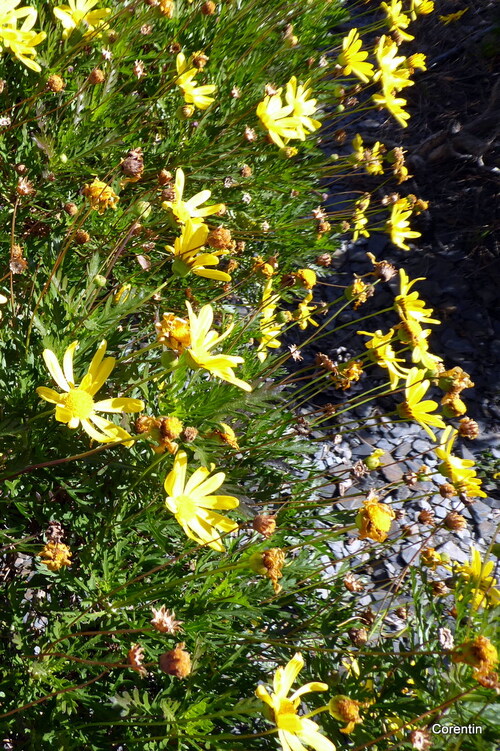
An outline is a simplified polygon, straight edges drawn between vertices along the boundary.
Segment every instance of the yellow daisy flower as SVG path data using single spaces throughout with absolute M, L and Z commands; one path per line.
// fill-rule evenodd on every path
M 316 104 L 317 99 L 308 99 L 311 92 L 308 81 L 304 84 L 298 84 L 296 77 L 292 76 L 286 87 L 285 98 L 288 105 L 292 107 L 292 116 L 298 119 L 305 133 L 308 131 L 313 132 L 321 127 L 321 123 L 311 117 L 317 109 Z
M 363 83 L 368 83 L 369 79 L 373 77 L 374 68 L 371 63 L 366 62 L 369 53 L 365 51 L 361 50 L 362 44 L 357 28 L 353 28 L 343 40 L 342 45 L 343 49 L 337 60 L 338 65 L 342 66 L 344 75 L 355 74 Z
M 305 140 L 305 133 L 301 120 L 297 117 L 291 116 L 294 108 L 293 104 L 284 105 L 281 96 L 282 89 L 278 89 L 277 94 L 265 96 L 263 100 L 258 104 L 256 112 L 263 126 L 268 132 L 271 139 L 274 143 L 283 150 L 290 139 L 296 139 Z
M 388 504 L 380 503 L 377 496 L 371 492 L 363 502 L 363 507 L 356 516 L 355 523 L 359 530 L 359 539 L 372 539 L 378 542 L 382 542 L 386 540 L 391 527 L 392 521 L 395 517 L 395 512 Z
M 252 387 L 244 381 L 236 377 L 232 367 L 244 362 L 244 357 L 221 354 L 216 355 L 210 354 L 211 350 L 228 336 L 234 328 L 234 324 L 230 325 L 223 334 L 218 335 L 216 331 L 211 329 L 213 318 L 213 308 L 208 304 L 202 307 L 198 316 L 193 311 L 190 303 L 186 301 L 190 326 L 190 343 L 185 352 L 191 367 L 204 369 L 215 376 L 246 391 L 251 391 Z
M 381 83 L 384 94 L 398 92 L 403 88 L 413 85 L 414 82 L 410 80 L 410 74 L 409 69 L 405 66 L 406 60 L 405 56 L 397 55 L 399 51 L 397 44 L 389 37 L 382 35 L 379 40 L 375 49 L 375 53 L 379 69 L 374 73 L 373 80 L 382 82 Z
M 467 584 L 472 584 L 474 588 L 472 592 L 472 606 L 475 611 L 481 607 L 494 607 L 500 604 L 500 591 L 496 588 L 497 580 L 491 576 L 495 565 L 493 561 L 482 562 L 480 551 L 471 546 L 471 560 L 455 567 L 454 572 L 459 576 L 461 581 Z
M 209 468 L 199 467 L 186 482 L 187 458 L 185 451 L 179 451 L 175 457 L 173 468 L 166 477 L 164 487 L 167 494 L 165 501 L 166 507 L 174 516 L 183 529 L 187 537 L 202 545 L 206 545 L 222 553 L 225 549 L 220 536 L 238 529 L 238 524 L 224 516 L 215 512 L 214 509 L 222 510 L 233 509 L 239 505 L 239 501 L 236 497 L 223 495 L 213 495 L 214 491 L 221 487 L 226 475 L 222 472 L 211 475 L 214 465 Z
M 176 61 L 177 76 L 176 83 L 183 92 L 185 103 L 193 105 L 199 109 L 204 110 L 208 108 L 215 100 L 210 95 L 214 93 L 217 87 L 214 85 L 206 85 L 198 86 L 195 77 L 198 73 L 198 69 L 194 67 L 190 67 L 190 63 L 181 51 L 177 56 Z
M 438 406 L 437 402 L 430 400 L 421 401 L 423 397 L 429 388 L 430 382 L 423 379 L 422 370 L 415 367 L 409 370 L 406 380 L 405 395 L 405 401 L 397 407 L 398 414 L 404 419 L 410 419 L 415 421 L 421 425 L 432 440 L 436 441 L 436 436 L 429 426 L 440 428 L 445 428 L 446 426 L 442 418 L 438 415 L 428 414 L 434 411 Z
M 0 42 L 5 49 L 10 49 L 14 56 L 25 65 L 36 72 L 42 71 L 40 65 L 33 60 L 37 53 L 35 47 L 47 38 L 45 32 L 36 32 L 32 30 L 37 18 L 37 12 L 34 7 L 28 6 L 17 8 L 21 0 L 3 0 L 0 10 Z M 24 19 L 19 30 L 17 26 L 17 21 Z
M 417 278 L 411 281 L 404 270 L 400 268 L 400 294 L 395 297 L 394 306 L 397 313 L 403 321 L 414 321 L 420 324 L 422 323 L 439 324 L 440 320 L 429 317 L 434 310 L 425 308 L 425 302 L 419 298 L 419 293 L 415 291 L 408 293 L 412 286 L 419 281 L 426 279 L 424 278 Z
M 273 293 L 273 285 L 272 280 L 270 277 L 264 286 L 261 305 L 261 315 L 259 323 L 260 335 L 258 336 L 259 344 L 257 351 L 257 356 L 260 362 L 264 362 L 268 355 L 267 349 L 276 349 L 280 347 L 281 343 L 278 337 L 283 329 L 284 323 L 278 321 L 276 317 L 277 301 L 280 297 Z
M 169 209 L 180 223 L 185 224 L 189 218 L 193 220 L 193 224 L 202 224 L 204 217 L 206 217 L 225 210 L 225 204 L 216 204 L 205 207 L 200 206 L 211 197 L 211 191 L 204 190 L 196 194 L 187 200 L 183 200 L 185 184 L 185 176 L 182 168 L 177 168 L 176 173 L 174 187 L 174 199 L 171 201 L 166 201 L 162 203 L 163 208 Z
M 57 572 L 64 566 L 71 566 L 72 562 L 71 560 L 72 552 L 68 546 L 59 542 L 48 542 L 38 554 L 42 561 L 50 571 Z
M 278 727 L 278 736 L 284 751 L 305 751 L 304 744 L 318 751 L 336 751 L 335 745 L 319 732 L 319 725 L 307 717 L 299 716 L 297 712 L 300 704 L 300 697 L 308 692 L 328 690 L 327 684 L 320 682 L 311 682 L 304 685 L 288 696 L 292 686 L 304 665 L 304 659 L 300 653 L 296 653 L 285 667 L 278 667 L 273 678 L 273 690 L 270 694 L 264 685 L 259 685 L 256 690 L 256 696 L 266 704 L 270 711 L 270 720 Z
M 231 280 L 231 275 L 218 270 L 206 268 L 208 266 L 216 266 L 219 262 L 219 256 L 226 251 L 216 251 L 212 253 L 201 252 L 209 234 L 209 228 L 204 224 L 194 223 L 189 217 L 182 229 L 182 235 L 176 238 L 173 246 L 165 246 L 174 256 L 173 271 L 177 276 L 184 277 L 190 272 L 199 276 L 226 282 Z
M 358 331 L 357 334 L 369 336 L 372 338 L 369 341 L 365 342 L 365 346 L 368 350 L 368 357 L 381 367 L 387 369 L 391 387 L 394 391 L 399 382 L 407 374 L 408 370 L 398 364 L 405 361 L 403 358 L 397 358 L 394 350 L 390 342 L 393 340 L 394 334 L 393 328 L 387 334 L 383 334 L 381 330 L 377 330 L 376 332 Z
M 46 401 L 55 405 L 55 420 L 66 424 L 71 429 L 76 429 L 80 425 L 91 438 L 102 443 L 121 441 L 127 446 L 131 446 L 133 442 L 129 433 L 118 425 L 98 415 L 97 412 L 125 413 L 139 412 L 144 409 L 144 401 L 126 397 L 110 398 L 95 402 L 93 397 L 104 384 L 115 366 L 116 360 L 112 357 L 104 358 L 107 346 L 106 340 L 101 342 L 81 383 L 76 386 L 73 370 L 73 356 L 80 343 L 73 341 L 64 353 L 62 369 L 54 352 L 49 349 L 44 349 L 43 356 L 47 369 L 57 385 L 64 393 L 61 394 L 50 388 L 39 386 L 36 390 L 38 395 Z
M 116 209 L 119 198 L 111 187 L 104 182 L 94 178 L 93 182 L 85 185 L 81 192 L 88 200 L 92 209 L 97 211 L 101 215 L 109 208 Z
M 347 723 L 345 728 L 341 728 L 340 732 L 347 734 L 351 733 L 355 729 L 355 725 L 363 721 L 358 710 L 365 705 L 363 703 L 352 699 L 344 695 L 336 695 L 329 700 L 329 712 L 333 717 L 343 723 Z
M 390 236 L 392 242 L 398 247 L 404 250 L 410 250 L 410 246 L 405 243 L 405 239 L 413 239 L 421 236 L 422 233 L 409 229 L 410 225 L 408 218 L 412 213 L 405 199 L 400 199 L 392 205 L 391 215 L 386 224 L 386 229 Z
M 62 35 L 63 39 L 67 39 L 76 28 L 81 27 L 84 31 L 85 36 L 92 34 L 96 31 L 100 31 L 106 26 L 105 21 L 111 14 L 110 8 L 92 10 L 100 0 L 68 0 L 68 5 L 64 4 L 53 8 L 53 11 L 56 18 L 63 26 L 63 31 Z
M 404 109 L 408 101 L 400 97 L 395 97 L 392 92 L 388 91 L 382 94 L 374 94 L 372 98 L 376 105 L 379 107 L 387 109 L 399 123 L 403 127 L 407 127 L 407 122 L 410 118 L 410 114 Z
M 410 25 L 410 18 L 406 15 L 402 13 L 402 0 L 391 0 L 390 5 L 385 2 L 380 3 L 380 8 L 385 12 L 389 26 L 389 31 L 396 31 L 401 39 L 405 41 L 409 41 L 415 38 L 404 30 Z
M 481 481 L 472 467 L 474 466 L 474 461 L 460 458 L 455 456 L 451 453 L 458 433 L 458 431 L 449 425 L 441 436 L 441 445 L 435 449 L 435 453 L 443 462 L 438 466 L 438 470 L 444 477 L 448 478 L 458 492 L 470 497 L 486 497 L 486 493 L 481 490 Z
M 313 293 L 309 292 L 300 303 L 299 301 L 296 311 L 292 314 L 295 321 L 296 320 L 298 325 L 301 330 L 305 330 L 309 324 L 317 328 L 320 325 L 312 318 L 312 314 L 317 310 L 317 306 L 309 305 L 313 298 Z

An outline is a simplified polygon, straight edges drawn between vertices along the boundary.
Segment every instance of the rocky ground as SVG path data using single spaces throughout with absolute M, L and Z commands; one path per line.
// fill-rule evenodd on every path
M 468 372 L 476 386 L 463 393 L 469 416 L 478 422 L 481 432 L 476 440 L 456 444 L 456 452 L 464 458 L 476 460 L 489 497 L 465 504 L 457 498 L 442 498 L 437 488 L 446 480 L 439 475 L 432 442 L 420 427 L 380 416 L 394 409 L 394 398 L 383 398 L 357 408 L 344 419 L 354 421 L 344 434 L 341 419 L 331 419 L 332 440 L 319 442 L 315 457 L 318 469 L 332 475 L 332 484 L 322 489 L 325 498 L 332 497 L 341 508 L 357 508 L 371 486 L 400 480 L 406 472 L 418 470 L 424 463 L 430 470 L 429 480 L 410 487 L 403 485 L 384 499 L 398 512 L 391 536 L 391 554 L 366 568 L 367 550 L 354 531 L 345 542 L 331 542 L 331 563 L 360 551 L 353 564 L 370 575 L 374 588 L 366 597 L 367 602 L 384 596 L 384 590 L 416 559 L 421 548 L 429 544 L 459 562 L 469 558 L 471 544 L 485 552 L 500 531 L 500 488 L 494 473 L 500 472 L 500 309 L 499 296 L 500 270 L 498 198 L 500 183 L 500 85 L 498 77 L 500 26 L 493 3 L 485 0 L 469 4 L 468 15 L 452 26 L 443 26 L 435 16 L 426 18 L 419 28 L 416 49 L 428 55 L 428 71 L 417 75 L 417 85 L 406 90 L 412 115 L 411 126 L 402 133 L 384 113 L 371 113 L 363 120 L 346 117 L 342 125 L 348 136 L 330 131 L 324 142 L 326 153 L 349 153 L 352 136 L 359 131 L 368 145 L 378 140 L 390 146 L 401 145 L 407 150 L 413 178 L 396 189 L 402 194 L 414 193 L 430 202 L 429 209 L 411 224 L 423 234 L 407 253 L 394 247 L 384 232 L 373 232 L 370 238 L 355 243 L 345 240 L 334 257 L 329 275 L 315 290 L 315 301 L 333 302 L 338 296 L 337 284 L 344 285 L 373 269 L 366 252 L 405 268 L 410 278 L 426 277 L 416 288 L 441 321 L 431 337 L 431 350 L 442 357 L 448 369 L 458 365 Z M 364 351 L 363 339 L 354 333 L 359 329 L 387 331 L 396 321 L 394 312 L 357 324 L 358 318 L 391 306 L 398 287 L 398 278 L 377 287 L 376 295 L 353 314 L 352 310 L 344 311 L 331 327 L 331 334 L 302 350 L 303 360 L 298 366 L 312 365 L 317 351 L 341 361 Z M 372 178 L 355 177 L 349 183 L 345 178 L 329 183 L 325 207 L 332 215 L 365 190 L 373 190 Z M 384 449 L 383 467 L 364 478 L 352 478 L 352 467 L 376 448 Z M 383 371 L 374 369 L 347 393 L 351 396 L 386 380 Z M 467 519 L 467 528 L 455 533 L 441 526 L 444 517 L 454 509 Z M 345 394 L 333 388 L 324 392 L 313 406 L 343 401 Z M 438 527 L 423 525 L 417 518 L 422 510 L 432 511 Z M 300 347 L 310 331 L 292 333 L 289 343 Z M 353 323 L 334 333 L 335 325 Z M 476 151 L 471 147 L 470 135 L 476 138 Z M 351 478 L 339 487 L 338 477 Z M 375 196 L 390 192 L 387 186 Z M 459 133 L 468 137 L 454 141 Z

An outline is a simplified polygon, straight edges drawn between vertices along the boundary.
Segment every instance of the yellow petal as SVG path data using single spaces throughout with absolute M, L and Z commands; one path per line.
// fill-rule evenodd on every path
M 43 353 L 43 358 L 50 374 L 58 386 L 64 391 L 69 392 L 70 387 L 65 377 L 54 352 L 46 348 Z
M 145 405 L 142 400 L 125 397 L 118 397 L 102 400 L 94 404 L 94 409 L 98 411 L 118 413 L 129 413 L 138 412 L 144 409 Z
M 70 385 L 74 385 L 75 383 L 73 371 L 73 358 L 75 350 L 77 349 L 79 345 L 78 341 L 73 341 L 66 350 L 63 359 L 63 368 L 64 374 L 66 379 Z

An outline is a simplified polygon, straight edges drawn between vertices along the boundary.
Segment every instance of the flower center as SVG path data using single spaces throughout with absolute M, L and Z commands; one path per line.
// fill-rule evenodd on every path
M 66 408 L 72 412 L 72 416 L 81 419 L 87 419 L 92 414 L 94 406 L 94 401 L 91 395 L 83 389 L 76 388 L 70 390 L 66 397 L 65 404 Z
M 195 516 L 197 512 L 197 508 L 195 503 L 191 497 L 187 495 L 181 495 L 176 498 L 177 504 L 177 515 L 188 522 L 191 519 Z

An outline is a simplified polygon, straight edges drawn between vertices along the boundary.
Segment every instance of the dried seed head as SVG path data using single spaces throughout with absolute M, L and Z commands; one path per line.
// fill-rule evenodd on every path
M 222 226 L 220 226 L 210 231 L 207 237 L 207 245 L 212 248 L 219 250 L 228 250 L 234 248 L 234 242 L 232 238 L 230 230 Z
M 11 249 L 10 255 L 10 259 L 9 268 L 13 274 L 22 274 L 27 269 L 28 263 L 23 254 L 23 249 L 19 244 L 14 244 Z
M 423 524 L 434 525 L 435 521 L 434 513 L 429 510 L 422 510 L 418 516 L 418 521 Z
M 407 607 L 403 606 L 402 606 L 395 609 L 395 613 L 399 618 L 403 620 L 407 620 L 409 611 Z
M 370 626 L 375 622 L 376 617 L 373 611 L 369 606 L 368 608 L 363 611 L 360 615 L 360 620 Z
M 175 199 L 175 189 L 172 187 L 166 187 L 168 188 L 164 188 L 161 192 L 160 197 L 162 201 L 174 201 Z
M 360 592 L 364 591 L 365 587 L 363 583 L 358 579 L 354 575 L 351 571 L 343 578 L 343 583 L 346 589 L 351 592 Z
M 439 597 L 446 596 L 449 592 L 449 591 L 446 585 L 443 581 L 432 581 L 431 586 L 432 593 L 435 597 Z
M 252 168 L 248 165 L 244 164 L 240 171 L 241 176 L 245 178 L 252 176 L 253 172 Z
M 336 372 L 336 366 L 332 360 L 329 357 L 322 353 L 317 353 L 315 357 L 315 363 L 316 365 L 325 369 L 331 372 Z
M 162 169 L 158 174 L 158 184 L 162 186 L 172 182 L 173 178 L 173 174 L 169 171 L 165 169 Z
M 439 491 L 440 495 L 444 498 L 449 498 L 453 497 L 456 493 L 454 486 L 449 483 L 444 483 L 439 486 Z
M 190 674 L 192 669 L 190 654 L 184 650 L 185 644 L 180 642 L 174 649 L 162 654 L 159 659 L 159 666 L 162 671 L 168 674 L 182 679 L 186 677 Z
M 33 194 L 36 192 L 34 187 L 31 181 L 30 181 L 25 177 L 19 177 L 16 187 L 16 193 L 20 196 L 28 196 Z
M 72 202 L 69 202 L 64 205 L 64 211 L 70 216 L 74 216 L 78 212 L 78 208 L 76 204 Z
M 199 433 L 198 429 L 193 426 L 186 426 L 181 434 L 181 438 L 186 442 L 190 443 L 195 441 Z
M 363 646 L 367 643 L 368 639 L 368 631 L 364 628 L 351 628 L 348 632 L 349 637 L 354 645 L 359 647 Z
M 144 415 L 139 415 L 136 419 L 134 425 L 135 431 L 141 434 L 149 432 L 154 428 L 158 428 L 159 421 L 152 417 Z
M 470 418 L 464 417 L 459 421 L 459 425 L 458 432 L 461 437 L 467 438 L 470 440 L 477 438 L 480 432 L 479 426 L 477 422 Z
M 64 530 L 60 522 L 56 521 L 50 521 L 47 529 L 45 534 L 48 542 L 56 543 L 56 544 L 61 542 L 64 536 Z
M 327 253 L 323 253 L 316 258 L 315 261 L 316 264 L 323 267 L 327 267 L 331 266 L 332 261 L 332 257 L 331 254 Z
M 208 56 L 201 52 L 196 52 L 192 58 L 192 62 L 193 66 L 199 70 L 203 70 L 209 60 Z
M 211 0 L 206 0 L 202 5 L 200 9 L 202 14 L 206 16 L 213 15 L 215 14 L 216 10 L 216 4 Z
M 139 80 L 147 75 L 145 65 L 143 61 L 141 60 L 135 60 L 133 66 L 133 72 L 136 78 Z
M 255 517 L 252 524 L 253 529 L 263 535 L 267 540 L 271 537 L 275 531 L 276 527 L 276 518 L 273 516 L 264 514 L 260 514 Z
M 455 511 L 451 511 L 451 512 L 447 514 L 444 520 L 444 526 L 448 529 L 454 531 L 459 531 L 467 527 L 467 521 L 462 515 Z
M 121 170 L 124 175 L 138 179 L 141 177 L 144 169 L 143 153 L 141 147 L 131 150 L 127 153 L 127 157 L 121 162 Z
M 419 729 L 413 730 L 410 734 L 410 741 L 413 747 L 419 751 L 427 751 L 431 748 L 432 744 L 429 731 L 426 729 Z
M 80 229 L 78 230 L 77 230 L 74 236 L 74 239 L 77 244 L 82 245 L 86 244 L 90 239 L 90 236 L 88 232 L 84 230 Z
M 46 85 L 49 90 L 55 93 L 61 92 L 65 87 L 65 82 L 60 76 L 56 74 L 51 74 L 47 80 Z
M 252 128 L 246 126 L 243 134 L 246 141 L 250 142 L 249 143 L 253 142 L 257 139 L 257 135 L 256 131 Z
M 175 612 L 167 610 L 165 604 L 158 609 L 152 608 L 153 617 L 151 623 L 157 631 L 163 633 L 174 634 L 179 631 L 182 631 L 182 622 L 175 619 Z
M 145 677 L 147 675 L 147 671 L 143 664 L 144 654 L 144 648 L 137 644 L 133 644 L 128 652 L 127 656 L 129 665 L 133 670 L 141 675 L 141 677 Z
M 454 640 L 452 632 L 448 628 L 444 627 L 440 627 L 438 630 L 438 639 L 441 646 L 445 650 L 450 650 L 454 648 Z
M 102 70 L 98 68 L 94 68 L 89 75 L 88 80 L 91 85 L 97 85 L 103 83 L 105 80 L 105 75 Z

